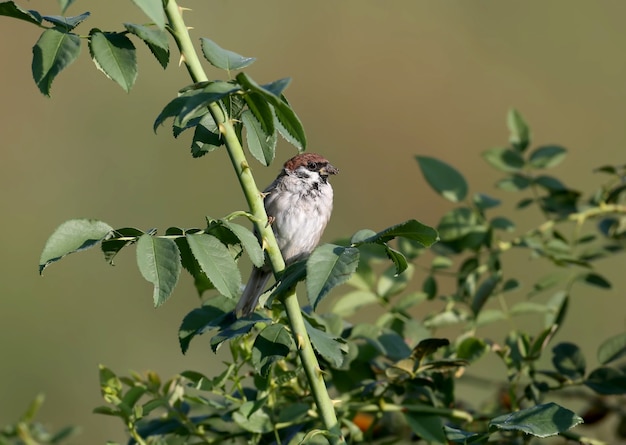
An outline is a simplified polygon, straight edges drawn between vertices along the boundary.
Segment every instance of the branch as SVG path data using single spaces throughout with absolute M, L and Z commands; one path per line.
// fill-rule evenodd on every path
M 266 214 L 262 197 L 254 179 L 240 142 L 229 118 L 217 103 L 211 103 L 208 110 L 217 124 L 226 146 L 230 158 L 251 211 L 254 223 L 261 237 L 269 258 L 272 269 L 275 275 L 286 267 Z M 328 394 L 322 374 L 307 333 L 295 291 L 284 298 L 283 302 L 291 327 L 293 336 L 299 352 L 300 358 L 318 409 L 325 426 L 332 434 L 329 439 L 332 444 L 345 443 L 337 419 L 332 402 Z M 208 80 L 193 45 L 187 28 L 182 17 L 182 10 L 175 0 L 168 0 L 165 9 L 169 24 L 169 30 L 174 38 L 181 53 L 181 59 L 194 82 L 200 82 Z

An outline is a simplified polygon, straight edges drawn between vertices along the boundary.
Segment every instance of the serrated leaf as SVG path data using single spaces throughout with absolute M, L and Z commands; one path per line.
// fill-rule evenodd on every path
M 156 119 L 153 128 L 155 132 L 158 126 L 164 122 L 168 117 L 175 117 L 177 126 L 183 126 L 200 111 L 211 103 L 216 102 L 232 93 L 236 92 L 239 88 L 230 83 L 221 81 L 210 82 L 210 83 L 201 89 L 188 90 L 167 104 Z
M 530 165 L 535 168 L 541 169 L 554 167 L 562 162 L 566 155 L 567 151 L 566 149 L 560 146 L 541 146 L 536 149 L 530 154 L 529 161 Z
M 290 352 L 293 342 L 285 326 L 278 324 L 272 324 L 261 331 L 255 340 L 252 350 L 252 362 L 256 370 L 263 376 L 267 376 L 273 363 L 286 357 Z
M 442 347 L 447 347 L 450 343 L 449 339 L 439 338 L 428 338 L 423 340 L 422 340 L 415 346 L 411 352 L 411 356 L 418 364 L 426 357 L 432 354 Z
M 47 240 L 40 257 L 39 266 L 39 273 L 42 274 L 43 270 L 50 264 L 59 260 L 68 254 L 88 249 L 104 239 L 113 231 L 112 227 L 102 221 L 86 219 L 73 219 L 65 222 L 58 227 Z
M 389 259 L 394 263 L 395 267 L 395 276 L 402 274 L 408 267 L 408 263 L 406 257 L 400 252 L 396 250 L 391 248 L 385 244 L 385 251 Z
M 456 351 L 458 359 L 463 359 L 469 362 L 475 362 L 483 356 L 488 352 L 490 348 L 484 340 L 479 338 L 473 337 L 466 337 L 457 347 L 457 351 Z
M 154 23 L 159 29 L 164 30 L 165 28 L 165 14 L 162 0 L 133 0 L 133 3 L 140 8 L 145 15 L 154 22 Z
M 328 293 L 333 288 L 347 281 L 356 270 L 359 259 L 359 249 L 352 247 L 344 247 L 332 244 L 325 244 L 315 249 L 307 261 L 307 292 L 309 301 L 312 307 L 316 308 L 319 303 Z
M 583 422 L 583 419 L 578 416 L 573 412 L 554 403 L 547 403 L 496 417 L 489 422 L 489 430 L 492 431 L 500 430 L 505 431 L 520 431 L 538 437 L 543 438 L 556 435 L 562 432 L 566 431 Z
M 274 117 L 272 109 L 267 100 L 263 95 L 257 92 L 251 91 L 244 95 L 244 99 L 249 109 L 254 115 L 259 122 L 263 130 L 266 135 L 274 135 L 276 131 L 274 123 Z
M 255 236 L 253 232 L 242 226 L 231 222 L 222 220 L 221 224 L 233 233 L 237 237 L 248 254 L 253 264 L 257 267 L 263 266 L 265 260 L 263 251 L 256 236 Z
M 34 10 L 25 10 L 23 9 L 12 1 L 7 1 L 0 3 L 0 16 L 7 16 L 26 21 L 33 24 L 40 25 L 42 21 L 42 17 L 40 13 Z
M 211 115 L 208 112 L 195 127 L 191 148 L 192 157 L 196 158 L 202 156 L 219 148 L 224 143 L 218 131 Z
M 288 266 L 281 275 L 276 287 L 272 292 L 270 299 L 278 298 L 279 299 L 289 294 L 293 288 L 299 282 L 305 279 L 307 268 L 306 261 L 299 261 Z
M 69 17 L 57 16 L 42 16 L 42 19 L 51 23 L 59 30 L 63 32 L 67 32 L 71 31 L 90 16 L 90 12 L 86 12 L 78 16 Z
M 519 112 L 512 108 L 507 115 L 507 125 L 510 132 L 510 136 L 509 140 L 513 147 L 522 152 L 526 150 L 530 143 L 530 130 L 527 124 Z
M 182 266 L 194 279 L 194 286 L 200 297 L 208 290 L 215 289 L 215 287 L 200 266 L 192 252 L 185 236 L 184 235 L 175 239 L 177 245 L 180 253 Z M 166 232 L 167 236 L 172 234 L 173 228 L 171 228 Z
M 167 33 L 163 30 L 157 30 L 140 25 L 128 23 L 124 23 L 125 28 L 131 33 L 137 36 L 144 42 L 160 64 L 164 69 L 168 66 L 170 55 L 168 37 Z
M 89 47 L 91 56 L 97 68 L 103 72 L 106 76 L 117 83 L 128 93 L 132 87 L 137 77 L 137 68 L 136 51 L 134 45 L 126 35 L 119 33 L 115 33 L 103 32 L 95 28 L 90 31 Z
M 441 219 L 437 228 L 437 232 L 442 241 L 447 242 L 458 240 L 473 233 L 483 233 L 487 231 L 487 227 L 479 219 L 478 215 L 469 208 L 465 207 L 458 207 L 447 212 Z
M 604 365 L 623 357 L 626 356 L 626 332 L 625 332 L 609 338 L 602 343 L 598 349 L 597 353 L 598 361 Z
M 535 184 L 540 186 L 549 191 L 565 191 L 569 189 L 558 179 L 554 177 L 542 175 L 535 178 L 532 182 Z
M 362 241 L 362 242 L 373 243 L 386 243 L 397 237 L 401 237 L 417 241 L 425 247 L 429 247 L 439 239 L 437 231 L 431 227 L 412 219 L 385 229 Z
M 289 105 L 281 101 L 274 105 L 272 109 L 274 113 L 276 127 L 284 139 L 294 146 L 301 152 L 306 148 L 307 142 L 306 136 L 303 125 L 296 114 Z
M 277 141 L 277 137 L 275 133 L 269 134 L 266 133 L 261 124 L 250 110 L 245 110 L 241 116 L 243 124 L 246 129 L 246 140 L 249 151 L 262 165 L 269 166 L 274 159 Z
M 60 72 L 76 60 L 80 53 L 80 37 L 72 33 L 64 33 L 54 29 L 48 29 L 42 33 L 39 39 L 33 48 L 32 72 L 35 82 L 42 93 L 48 97 L 50 94 L 50 89 L 53 81 Z
M 153 299 L 155 307 L 157 307 L 164 303 L 170 296 L 178 281 L 181 269 L 181 263 L 179 250 L 175 242 L 171 239 L 152 236 L 145 234 L 140 237 L 137 243 L 137 263 L 142 276 L 148 281 L 154 285 Z
M 343 342 L 338 341 L 339 339 L 334 338 L 326 332 L 312 326 L 308 320 L 304 317 L 304 323 L 314 349 L 325 359 L 335 367 L 337 368 L 342 365 L 345 353 L 347 353 L 347 345 Z
M 426 181 L 434 191 L 446 199 L 453 202 L 461 202 L 467 197 L 468 187 L 466 180 L 460 172 L 441 160 L 432 157 L 422 156 L 416 156 L 420 169 Z
M 234 260 L 226 246 L 218 239 L 214 236 L 206 234 L 193 234 L 186 237 L 190 247 L 200 266 L 217 290 L 223 295 L 235 300 L 240 294 L 240 290 L 242 282 L 240 273 Z
M 524 168 L 525 162 L 522 156 L 518 151 L 507 148 L 495 148 L 485 151 L 481 154 L 485 161 L 498 170 L 505 172 L 516 172 Z
M 219 348 L 225 341 L 237 339 L 249 333 L 258 322 L 270 322 L 270 319 L 257 313 L 252 313 L 246 317 L 238 319 L 223 329 L 211 339 L 210 344 L 213 352 L 217 352 Z
M 122 228 L 114 230 L 111 235 L 102 241 L 101 246 L 105 259 L 109 264 L 114 265 L 113 260 L 120 250 L 125 247 L 136 242 L 138 238 L 144 234 L 145 232 L 135 228 Z
M 229 71 L 242 69 L 252 64 L 257 59 L 253 57 L 246 57 L 231 51 L 222 48 L 213 41 L 207 38 L 201 38 L 201 45 L 204 56 L 212 65 L 218 68 Z
M 190 343 L 193 338 L 206 332 L 207 330 L 219 327 L 226 320 L 232 317 L 234 322 L 234 316 L 233 311 L 236 303 L 232 300 L 221 296 L 210 299 L 201 307 L 193 310 L 186 315 L 183 320 L 178 332 L 180 346 L 183 354 L 187 352 Z

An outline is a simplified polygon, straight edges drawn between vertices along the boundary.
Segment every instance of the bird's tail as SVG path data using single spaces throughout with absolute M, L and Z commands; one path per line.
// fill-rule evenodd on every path
M 262 294 L 271 275 L 271 272 L 262 268 L 254 267 L 249 280 L 237 305 L 236 310 L 236 314 L 238 318 L 247 316 L 254 311 L 258 303 L 259 298 Z

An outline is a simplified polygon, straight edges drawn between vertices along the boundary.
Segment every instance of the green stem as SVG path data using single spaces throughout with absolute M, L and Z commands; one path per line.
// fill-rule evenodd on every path
M 266 214 L 262 197 L 256 184 L 242 147 L 231 121 L 218 103 L 211 103 L 208 108 L 219 129 L 253 217 L 253 221 L 260 235 L 275 275 L 286 267 Z M 332 433 L 331 444 L 344 443 L 333 405 L 327 390 L 303 320 L 296 293 L 292 291 L 283 301 L 300 357 L 304 369 L 319 412 L 326 428 Z M 181 53 L 181 59 L 194 82 L 200 82 L 208 80 L 191 40 L 188 30 L 182 17 L 182 11 L 175 0 L 167 0 L 165 10 L 169 24 L 169 30 L 174 38 Z

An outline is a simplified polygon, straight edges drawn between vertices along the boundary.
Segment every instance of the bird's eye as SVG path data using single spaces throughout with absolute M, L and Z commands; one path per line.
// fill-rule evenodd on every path
M 318 164 L 314 162 L 308 162 L 307 167 L 308 169 L 312 171 L 317 170 Z

